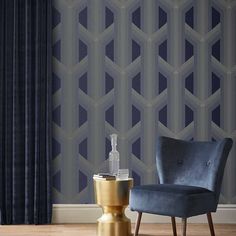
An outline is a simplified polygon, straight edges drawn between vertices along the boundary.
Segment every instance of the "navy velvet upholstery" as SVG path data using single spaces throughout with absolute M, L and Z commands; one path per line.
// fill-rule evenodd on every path
M 215 211 L 216 201 L 214 193 L 208 190 L 203 188 L 183 185 L 159 184 L 160 185 L 151 185 L 139 186 L 135 187 L 132 191 L 132 210 L 150 213 L 170 216 L 187 217 L 200 214 L 204 214 L 206 209 L 209 212 Z
M 181 217 L 186 218 L 192 216 L 216 211 L 223 175 L 224 169 L 228 155 L 233 143 L 231 139 L 226 138 L 218 142 L 191 142 L 165 137 L 159 137 L 157 144 L 157 152 L 156 159 L 158 175 L 160 184 L 154 185 L 135 186 L 131 191 L 130 198 L 130 206 L 131 210 L 156 214 Z

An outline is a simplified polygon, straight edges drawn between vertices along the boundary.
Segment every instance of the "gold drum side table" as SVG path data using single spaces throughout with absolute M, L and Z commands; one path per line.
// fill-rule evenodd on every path
M 129 203 L 129 193 L 130 189 L 133 185 L 133 179 L 131 178 L 124 180 L 106 180 L 98 179 L 94 178 L 94 183 L 95 195 L 96 203 L 101 206 L 103 211 L 103 215 L 97 220 L 97 236 L 131 236 L 131 223 L 130 219 L 125 216 L 124 212 Z

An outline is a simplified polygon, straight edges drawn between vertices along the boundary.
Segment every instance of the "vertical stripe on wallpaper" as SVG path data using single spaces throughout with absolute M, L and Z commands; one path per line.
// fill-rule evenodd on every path
M 129 169 L 136 185 L 157 182 L 155 159 L 155 145 L 157 134 L 189 140 L 217 140 L 227 136 L 236 140 L 236 33 L 236 1 L 201 0 L 197 1 L 189 0 L 126 0 L 54 0 L 53 9 L 53 113 L 54 128 L 53 143 L 53 161 L 54 165 L 53 182 L 54 203 L 94 203 L 92 175 L 97 172 L 107 171 L 107 160 L 110 147 L 109 134 L 118 133 L 118 147 L 121 158 L 121 167 Z M 235 157 L 236 151 L 234 146 L 226 168 L 221 197 L 221 203 L 236 203 L 236 162 Z

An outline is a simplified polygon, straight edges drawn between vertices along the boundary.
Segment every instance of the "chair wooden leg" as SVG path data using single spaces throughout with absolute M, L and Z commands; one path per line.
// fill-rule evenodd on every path
M 215 236 L 214 227 L 212 219 L 211 213 L 207 213 L 207 217 L 210 230 L 211 236 Z
M 138 212 L 138 214 L 136 222 L 134 236 L 138 236 L 139 229 L 142 215 L 142 212 Z
M 173 236 L 177 236 L 176 224 L 175 217 L 171 217 L 172 226 L 173 232 Z
M 186 236 L 187 222 L 187 218 L 182 218 L 182 236 Z

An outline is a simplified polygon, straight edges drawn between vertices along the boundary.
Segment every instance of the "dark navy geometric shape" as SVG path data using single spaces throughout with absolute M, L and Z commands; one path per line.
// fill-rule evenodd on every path
M 59 126 L 61 126 L 61 106 L 60 105 L 58 106 L 53 110 L 52 117 L 53 122 L 55 123 Z
M 78 183 L 79 181 L 79 187 L 78 185 L 79 191 L 79 193 L 87 187 L 87 177 L 83 172 L 79 170 L 79 179 Z
M 86 95 L 87 93 L 87 72 L 83 74 L 79 79 L 79 87 Z
M 83 125 L 87 120 L 87 112 L 85 108 L 80 105 L 79 106 L 79 127 Z
M 109 157 L 109 153 L 110 153 L 112 149 L 110 140 L 107 138 L 105 138 L 105 159 L 108 159 Z
M 163 125 L 167 127 L 167 105 L 165 105 L 159 112 L 159 120 Z
M 220 105 L 218 105 L 212 112 L 212 120 L 216 125 L 220 127 L 221 122 L 220 111 Z
M 194 119 L 194 113 L 192 109 L 186 105 L 185 106 L 185 127 L 187 127 Z
M 61 21 L 61 15 L 59 11 L 54 7 L 52 7 L 52 28 L 55 28 Z
M 220 54 L 221 48 L 221 44 L 219 39 L 217 42 L 212 45 L 212 56 L 214 57 L 219 61 L 221 61 L 221 52 Z
M 52 158 L 55 159 L 61 152 L 61 144 L 54 138 L 52 138 Z
M 159 46 L 159 55 L 163 60 L 167 61 L 167 40 L 166 40 L 161 44 Z
M 139 122 L 141 118 L 141 114 L 139 110 L 133 105 L 132 106 L 132 128 L 134 126 Z
M 87 29 L 87 24 L 88 20 L 87 13 L 87 7 L 86 7 L 81 11 L 79 13 L 79 23 Z
M 59 62 L 61 59 L 61 41 L 59 40 L 53 45 L 52 49 L 52 53 L 53 57 L 55 57 Z
M 141 138 L 138 138 L 132 145 L 132 152 L 139 160 L 141 157 Z
M 191 27 L 192 28 L 194 28 L 194 8 L 192 7 L 186 12 L 185 17 L 185 23 Z
M 114 61 L 114 40 L 112 40 L 106 45 L 105 54 L 110 60 Z
M 159 29 L 164 25 L 167 23 L 167 14 L 160 6 L 158 9 L 159 16 L 158 14 L 158 20 L 159 18 L 158 23 L 158 27 Z
M 185 82 L 185 88 L 190 92 L 193 94 L 194 92 L 194 76 L 193 72 L 191 73 L 186 77 Z
M 132 40 L 132 61 L 133 61 L 140 56 L 140 46 L 136 41 Z
M 105 7 L 105 28 L 107 28 L 111 25 L 113 24 L 114 20 L 114 15 L 112 11 L 107 7 Z
M 134 180 L 134 186 L 137 186 L 141 184 L 141 179 L 139 175 L 134 171 L 132 171 L 132 177 Z
M 87 56 L 87 45 L 81 40 L 79 40 L 79 62 Z
M 53 177 L 52 181 L 53 183 L 52 184 L 55 189 L 60 192 L 61 192 L 61 171 L 60 171 L 56 172 L 56 173 Z
M 219 11 L 217 11 L 213 6 L 211 10 L 212 18 L 211 27 L 212 29 L 217 26 L 220 22 L 221 20 L 221 16 Z
M 185 62 L 193 56 L 194 52 L 194 48 L 192 44 L 187 40 L 185 40 Z
M 133 76 L 132 83 L 132 87 L 137 93 L 141 94 L 141 73 L 139 72 L 134 78 Z
M 134 23 L 137 27 L 141 29 L 141 9 L 139 6 L 132 14 L 132 23 Z
M 80 141 L 79 148 L 79 154 L 86 159 L 87 159 L 88 155 L 87 146 L 87 138 L 85 139 L 81 142 Z
M 52 94 L 53 94 L 61 88 L 61 81 L 59 77 L 54 73 L 52 73 Z
M 163 74 L 159 72 L 159 77 L 158 82 L 159 80 L 159 84 L 158 88 L 159 86 L 159 92 L 158 90 L 159 94 L 164 91 L 167 87 L 167 79 Z
M 112 106 L 106 110 L 105 114 L 105 118 L 106 122 L 107 122 L 112 126 L 114 126 L 114 106 Z
M 106 71 L 105 76 L 105 94 L 109 93 L 114 87 L 114 80 Z
M 212 93 L 211 94 L 215 93 L 219 88 L 220 90 L 220 78 L 214 73 L 212 73 L 212 92 L 211 90 Z

